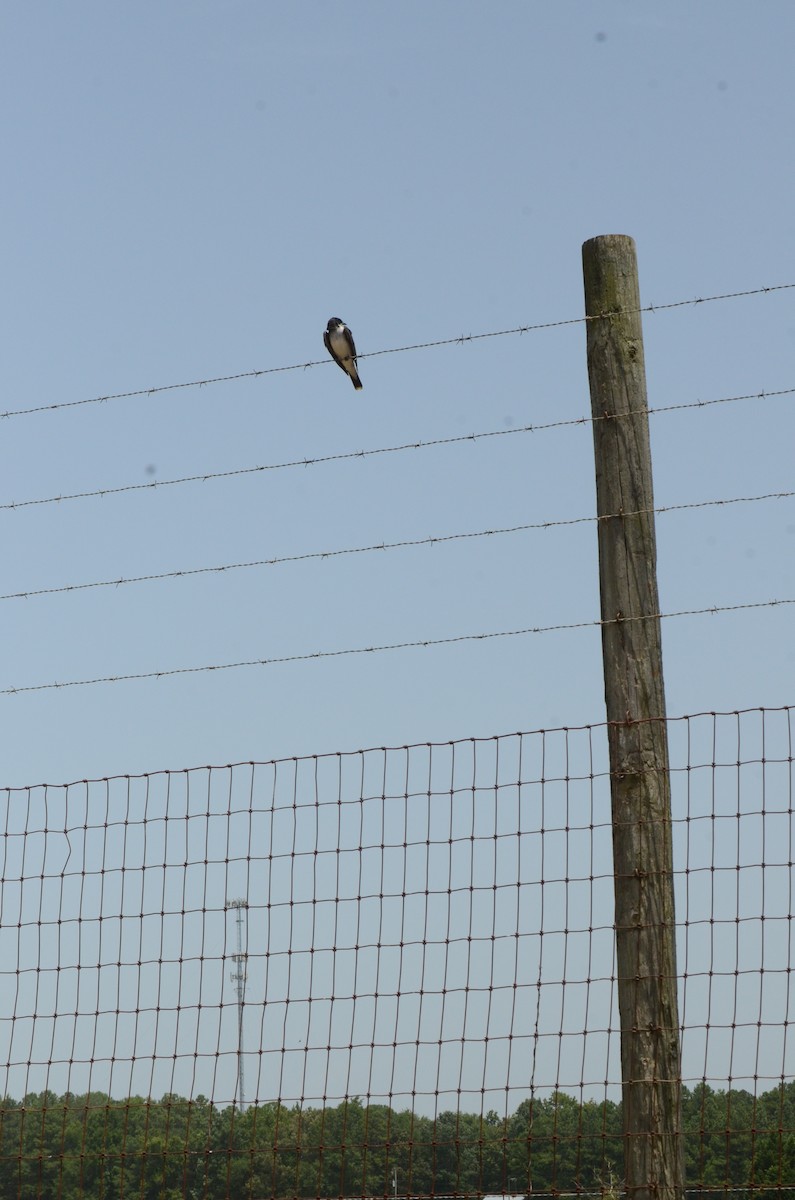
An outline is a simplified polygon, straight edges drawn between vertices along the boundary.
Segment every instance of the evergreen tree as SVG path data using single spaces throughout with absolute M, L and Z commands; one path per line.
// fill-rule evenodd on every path
M 622 1153 L 621 1107 L 610 1101 L 582 1101 L 559 1090 L 547 1098 L 524 1100 L 507 1120 L 493 1111 L 481 1115 L 449 1110 L 433 1118 L 381 1104 L 365 1104 L 357 1097 L 323 1107 L 289 1107 L 273 1102 L 241 1112 L 234 1107 L 218 1108 L 202 1095 L 190 1100 L 170 1093 L 157 1100 L 135 1096 L 121 1102 L 96 1091 L 82 1096 L 44 1092 L 0 1103 L 0 1200 L 39 1197 L 43 1200 L 122 1200 L 133 1197 L 137 1200 L 263 1200 L 270 1197 L 390 1197 L 397 1186 L 398 1196 L 451 1195 L 478 1198 L 488 1192 L 620 1192 Z M 683 1091 L 683 1137 L 688 1188 L 714 1189 L 755 1190 L 783 1200 L 795 1182 L 795 1081 L 756 1095 L 742 1089 L 716 1090 L 704 1083 Z

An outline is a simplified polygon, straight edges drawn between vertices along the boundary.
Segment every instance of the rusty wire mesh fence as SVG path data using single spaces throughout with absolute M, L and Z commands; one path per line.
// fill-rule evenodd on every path
M 479 1196 L 489 1193 L 618 1193 L 622 1182 L 620 1049 L 614 959 L 612 851 L 606 728 L 593 726 L 5 791 L 0 929 L 0 1065 L 0 1200 L 6 1197 L 189 1197 Z M 686 717 L 669 721 L 683 1054 L 683 1137 L 689 1189 L 711 1192 L 795 1191 L 795 1051 L 789 1025 L 793 993 L 793 709 Z

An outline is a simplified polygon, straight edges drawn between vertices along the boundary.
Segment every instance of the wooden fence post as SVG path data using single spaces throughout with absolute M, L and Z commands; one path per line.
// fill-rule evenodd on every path
M 684 1160 L 681 1133 L 681 1076 L 672 861 L 671 805 L 656 564 L 656 550 L 649 429 L 635 241 L 624 235 L 607 235 L 588 240 L 583 247 L 588 363 L 595 448 L 603 653 L 611 780 L 618 997 L 620 1014 L 625 1187 L 629 1200 L 683 1200 Z

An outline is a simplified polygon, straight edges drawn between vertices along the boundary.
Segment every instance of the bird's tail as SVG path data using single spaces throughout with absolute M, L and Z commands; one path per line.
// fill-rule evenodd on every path
M 358 371 L 355 365 L 352 365 L 350 373 L 355 390 L 360 390 L 364 387 L 358 375 Z

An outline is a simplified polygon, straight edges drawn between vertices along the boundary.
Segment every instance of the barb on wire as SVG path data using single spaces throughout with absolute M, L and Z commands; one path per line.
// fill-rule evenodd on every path
M 713 615 L 766 608 L 795 605 L 795 597 L 729 605 L 717 605 L 701 608 L 635 616 L 624 616 L 606 621 L 600 619 L 498 631 L 492 631 L 356 647 L 202 665 L 53 682 L 0 689 L 0 695 L 12 695 L 112 683 L 138 681 L 238 669 L 246 667 L 263 667 L 411 649 L 422 648 L 589 628 L 595 628 L 638 621 L 671 619 L 689 616 Z
M 489 430 L 426 440 L 419 439 L 384 447 L 378 447 L 231 469 L 224 471 L 201 473 L 164 480 L 102 488 L 18 501 L 11 501 L 0 504 L 0 512 L 86 499 L 102 498 L 128 493 L 153 492 L 164 488 L 278 471 L 367 458 L 382 455 L 476 442 L 486 439 L 536 433 L 576 426 L 584 427 L 609 418 L 584 416 L 505 429 Z M 658 406 L 648 409 L 649 415 L 701 408 L 744 401 L 769 399 L 795 393 L 794 387 Z M 635 416 L 639 410 L 632 410 L 619 416 L 610 416 L 611 421 Z
M 33 589 L 0 594 L 0 601 L 17 600 L 103 588 L 115 588 L 126 585 L 186 578 L 196 576 L 303 562 L 425 546 L 433 546 L 459 541 L 501 536 L 524 532 L 575 526 L 620 517 L 625 519 L 637 516 L 666 513 L 747 503 L 795 498 L 795 491 L 779 491 L 759 495 L 734 497 L 675 504 L 605 515 L 600 518 L 594 515 L 519 524 L 482 530 L 460 532 L 334 549 L 208 566 Z
M 795 288 L 795 282 L 693 298 L 590 316 L 583 316 L 524 325 L 501 330 L 482 332 L 360 353 L 359 359 L 467 343 L 482 340 L 540 331 L 638 312 L 651 313 L 731 299 L 760 295 Z M 199 379 L 105 394 L 73 401 L 63 401 L 4 411 L 0 416 L 4 419 L 104 403 L 114 400 L 145 397 L 170 391 L 257 378 L 263 376 L 329 365 L 331 360 L 325 358 L 296 364 L 256 369 Z

